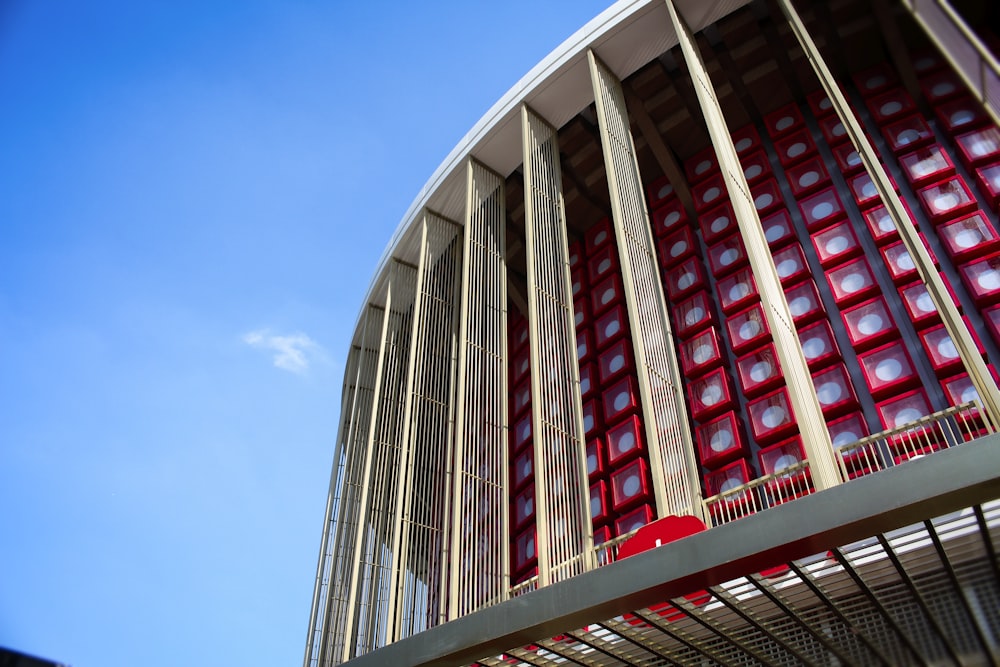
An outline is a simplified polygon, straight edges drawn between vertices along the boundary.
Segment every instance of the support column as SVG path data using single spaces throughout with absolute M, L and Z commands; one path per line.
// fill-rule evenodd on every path
M 357 535 L 350 558 L 354 568 L 349 582 L 345 639 L 341 660 L 345 661 L 386 644 L 390 614 L 388 606 L 395 554 L 391 552 L 395 521 L 400 505 L 397 495 L 397 478 L 401 462 L 401 437 L 405 404 L 416 273 L 414 267 L 394 260 L 390 270 L 374 394 L 375 398 L 365 450 L 366 459 L 361 482 L 361 497 Z
M 452 521 L 447 619 L 455 619 L 510 597 L 509 542 L 507 335 L 507 282 L 505 258 L 506 222 L 504 179 L 470 158 L 467 169 L 467 193 L 459 313 L 458 358 L 455 407 L 455 454 L 452 495 L 454 511 Z
M 841 483 L 826 423 L 777 272 L 733 142 L 711 81 L 689 28 L 675 7 L 673 0 L 665 0 L 689 71 L 720 167 L 746 249 L 753 276 L 760 294 L 762 308 L 773 337 L 780 364 L 785 377 L 792 409 L 795 414 L 813 483 L 818 491 Z
M 998 425 L 1000 417 L 1000 390 L 978 350 L 971 333 L 963 320 L 903 204 L 891 183 L 874 147 L 866 135 L 790 0 L 779 0 L 779 4 L 803 50 L 812 64 L 815 72 L 864 165 L 901 237 L 908 253 L 915 263 L 919 276 L 926 286 L 928 293 L 941 316 L 944 324 L 977 391 L 991 422 Z M 940 7 L 948 4 L 939 0 Z
M 525 106 L 521 106 L 529 326 L 532 431 L 534 442 L 535 497 L 539 587 L 580 574 L 593 567 L 593 541 L 580 388 L 567 235 L 562 193 L 561 172 L 556 130 Z
M 391 551 L 395 558 L 394 583 L 389 592 L 388 608 L 392 616 L 388 641 L 393 642 L 443 622 L 447 603 L 447 589 L 442 590 L 448 566 L 448 542 L 450 531 L 453 398 L 456 360 L 454 355 L 457 332 L 457 299 L 461 274 L 461 228 L 455 223 L 425 210 L 421 225 L 421 245 L 413 317 L 413 335 L 410 343 L 408 380 L 405 403 L 400 467 L 396 496 L 399 509 L 394 530 Z
M 666 304 L 660 279 L 653 238 L 620 80 L 589 50 L 588 56 L 612 208 L 612 216 L 619 253 L 627 310 L 632 331 L 641 399 L 658 516 L 691 514 L 704 519 L 697 462 L 681 387 L 681 379 L 666 311 Z

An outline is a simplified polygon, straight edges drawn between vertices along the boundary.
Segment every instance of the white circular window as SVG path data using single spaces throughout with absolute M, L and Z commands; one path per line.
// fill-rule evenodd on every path
M 681 240 L 674 244 L 671 248 L 671 256 L 675 258 L 680 256 L 687 250 L 688 246 L 687 241 Z
M 898 101 L 894 100 L 886 103 L 882 105 L 881 112 L 883 116 L 889 116 L 899 112 L 902 108 L 902 104 Z
M 864 276 L 859 273 L 852 273 L 845 277 L 841 282 L 841 290 L 849 295 L 865 287 L 866 281 Z
M 980 274 L 977 278 L 977 282 L 981 288 L 990 291 L 1000 288 L 1000 272 L 991 268 Z
M 724 231 L 730 224 L 730 219 L 726 216 L 719 216 L 712 221 L 711 225 L 711 229 L 713 233 L 718 233 Z
M 810 360 L 818 358 L 827 351 L 827 341 L 822 337 L 813 337 L 806 341 L 802 344 L 803 352 L 805 357 Z
M 757 177 L 762 173 L 762 166 L 758 164 L 755 164 L 748 166 L 744 173 L 747 180 L 751 180 Z
M 703 202 L 710 202 L 716 199 L 721 193 L 720 189 L 716 186 L 712 186 L 705 191 L 703 195 Z
M 868 90 L 872 90 L 884 85 L 886 83 L 886 79 L 884 75 L 878 74 L 880 75 L 874 75 L 867 80 L 865 84 Z
M 970 122 L 974 119 L 975 115 L 971 110 L 965 109 L 954 111 L 951 117 L 951 125 L 957 126 L 965 124 Z
M 741 282 L 732 286 L 729 291 L 729 300 L 734 302 L 746 297 L 751 293 L 750 287 L 747 283 Z
M 791 454 L 784 454 L 775 461 L 773 472 L 777 473 L 785 470 L 799 463 L 799 459 L 795 456 Z
M 950 337 L 946 337 L 940 341 L 937 346 L 937 351 L 942 358 L 949 359 L 953 359 L 959 356 L 957 349 Z
M 794 274 L 799 269 L 800 265 L 797 259 L 789 258 L 781 260 L 776 267 L 777 272 L 780 278 L 786 278 Z
M 604 291 L 601 296 L 601 304 L 605 305 L 611 302 L 615 297 L 616 293 L 616 289 L 614 287 L 610 287 Z
M 671 211 L 664 219 L 664 226 L 668 227 L 674 224 L 679 221 L 680 217 L 680 213 L 676 211 Z
M 619 353 L 614 356 L 609 363 L 608 369 L 613 373 L 622 369 L 625 365 L 625 355 Z
M 685 323 L 690 326 L 698 323 L 704 317 L 704 309 L 700 306 L 694 306 L 685 316 Z
M 951 82 L 944 81 L 936 84 L 932 87 L 932 94 L 935 96 L 942 96 L 947 95 L 954 91 L 955 87 Z
M 748 320 L 739 326 L 738 333 L 742 340 L 749 340 L 761 333 L 762 327 L 760 323 L 756 320 Z
M 755 363 L 751 368 L 749 374 L 752 380 L 757 383 L 764 381 L 771 377 L 773 372 L 773 366 L 768 360 L 762 360 Z
M 641 482 L 638 475 L 634 474 L 626 478 L 622 486 L 623 494 L 627 497 L 635 496 L 641 489 Z
M 864 335 L 870 335 L 883 330 L 885 323 L 881 315 L 877 313 L 867 313 L 858 320 L 857 327 L 858 331 Z
M 625 408 L 629 406 L 631 400 L 628 391 L 623 391 L 616 395 L 613 401 L 613 406 L 616 411 L 624 410 Z
M 727 450 L 733 445 L 734 439 L 732 432 L 727 428 L 716 431 L 711 437 L 709 443 L 711 449 L 716 452 L 723 452 Z
M 914 269 L 915 265 L 911 257 L 908 252 L 904 252 L 898 256 L 896 262 L 898 268 L 902 270 L 907 271 Z
M 734 248 L 728 248 L 721 253 L 719 257 L 720 264 L 723 266 L 729 266 L 738 260 L 740 256 L 740 251 Z
M 657 196 L 658 199 L 662 199 L 672 194 L 673 190 L 673 186 L 670 184 L 665 184 L 659 189 Z
M 602 230 L 595 235 L 594 240 L 594 245 L 598 245 L 604 242 L 607 238 L 607 230 Z
M 765 231 L 765 238 L 769 243 L 776 241 L 781 238 L 784 233 L 784 226 L 780 224 L 776 224 L 768 227 Z
M 819 178 L 819 173 L 814 170 L 810 170 L 810 171 L 803 173 L 799 178 L 798 182 L 801 187 L 808 187 L 818 182 Z
M 915 304 L 918 309 L 923 312 L 928 313 L 936 311 L 936 308 L 928 292 L 922 292 L 917 298 Z
M 712 166 L 712 162 L 706 159 L 697 164 L 695 168 L 695 173 L 700 175 L 708 171 Z
M 791 127 L 794 123 L 794 119 L 790 116 L 784 116 L 775 123 L 775 129 L 779 131 L 785 130 Z
M 605 326 L 604 333 L 606 338 L 609 338 L 614 335 L 620 330 L 621 326 L 620 322 L 616 319 L 610 322 Z
M 841 399 L 844 393 L 843 387 L 837 381 L 829 381 L 822 384 L 817 390 L 817 395 L 822 405 L 830 405 Z
M 635 448 L 636 444 L 635 434 L 631 431 L 627 431 L 622 434 L 617 443 L 617 449 L 619 453 L 625 453 Z
M 940 193 L 935 196 L 932 205 L 937 211 L 945 211 L 953 208 L 960 203 L 960 198 L 954 193 L 949 192 L 945 193 Z
M 692 360 L 697 364 L 701 364 L 710 361 L 714 355 L 712 346 L 706 344 L 702 344 L 695 348 L 694 352 L 692 354 Z
M 695 274 L 691 272 L 687 272 L 681 275 L 677 281 L 677 285 L 679 289 L 683 290 L 688 288 L 692 286 L 695 282 L 696 278 Z
M 896 427 L 900 427 L 913 422 L 919 419 L 923 416 L 922 412 L 916 408 L 912 407 L 905 407 L 896 413 L 894 421 Z
M 751 147 L 752 143 L 752 139 L 748 137 L 745 137 L 736 142 L 735 147 L 738 152 L 742 152 L 746 150 Z
M 812 208 L 812 215 L 813 219 L 820 220 L 829 216 L 834 212 L 834 207 L 832 203 L 827 201 L 819 203 Z
M 794 318 L 805 314 L 809 309 L 811 305 L 811 300 L 805 296 L 800 296 L 793 299 L 789 303 L 789 309 Z
M 902 364 L 898 359 L 892 358 L 886 358 L 877 363 L 875 369 L 875 374 L 876 378 L 884 382 L 895 380 L 899 378 L 904 370 Z
M 846 250 L 849 246 L 849 241 L 847 235 L 839 235 L 830 239 L 826 242 L 825 249 L 828 255 L 836 255 Z
M 782 406 L 769 406 L 761 413 L 761 421 L 764 426 L 768 428 L 774 428 L 784 423 L 787 418 L 787 412 Z
M 723 390 L 721 386 L 717 384 L 711 384 L 703 388 L 700 399 L 703 405 L 707 406 L 711 406 L 715 405 L 721 401 L 723 397 Z
M 755 207 L 759 210 L 763 209 L 769 206 L 773 203 L 774 199 L 773 195 L 770 193 L 764 193 L 755 198 Z
M 806 149 L 806 144 L 803 142 L 796 142 L 788 147 L 786 153 L 788 157 L 796 157 L 804 153 Z

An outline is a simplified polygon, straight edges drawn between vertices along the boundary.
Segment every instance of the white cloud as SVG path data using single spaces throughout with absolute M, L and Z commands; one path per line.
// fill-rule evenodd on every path
M 306 334 L 298 333 L 287 335 L 279 335 L 273 334 L 266 328 L 245 333 L 242 340 L 251 347 L 274 351 L 273 363 L 278 368 L 299 374 L 306 372 L 309 368 L 312 361 L 323 357 L 323 349 Z

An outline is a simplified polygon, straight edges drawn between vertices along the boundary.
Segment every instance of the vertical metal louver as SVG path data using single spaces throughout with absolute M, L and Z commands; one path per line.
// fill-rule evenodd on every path
M 452 429 L 459 280 L 461 276 L 461 238 L 458 225 L 426 211 L 422 220 L 420 258 L 418 270 L 404 422 L 403 449 L 398 479 L 396 524 L 391 552 L 395 557 L 395 584 L 390 593 L 389 609 L 394 617 L 389 641 L 395 641 L 443 622 L 447 603 L 446 579 L 451 485 Z
M 560 165 L 556 130 L 526 107 L 522 107 L 522 133 L 524 164 L 525 214 L 532 410 L 532 431 L 534 435 L 536 520 L 540 586 L 581 574 L 591 566 L 592 538 L 583 426 L 566 227 L 563 207 Z
M 467 171 L 467 197 L 462 269 L 455 424 L 455 455 L 452 498 L 454 507 L 462 509 L 452 515 L 448 619 L 454 619 L 508 598 L 509 585 L 507 411 L 507 298 L 505 252 L 506 209 L 503 178 L 471 159 Z
M 621 82 L 590 50 L 588 55 L 613 213 L 613 222 L 618 245 L 629 319 L 632 326 L 637 368 L 658 512 L 659 516 L 690 514 L 702 517 L 700 485 L 681 387 L 679 371 L 665 309 L 665 302 L 634 145 L 629 126 Z

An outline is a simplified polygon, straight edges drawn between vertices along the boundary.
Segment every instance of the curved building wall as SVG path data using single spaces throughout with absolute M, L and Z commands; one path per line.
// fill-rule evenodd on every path
M 635 530 L 662 517 L 690 514 L 710 528 L 993 432 L 1000 405 L 993 366 L 1000 340 L 1000 137 L 986 87 L 968 89 L 960 76 L 971 56 L 944 38 L 940 17 L 913 16 L 906 5 L 864 3 L 702 2 L 617 2 L 536 67 L 483 118 L 433 175 L 394 234 L 368 290 L 345 373 L 342 413 L 309 626 L 305 665 L 337 664 L 403 638 L 608 563 Z

